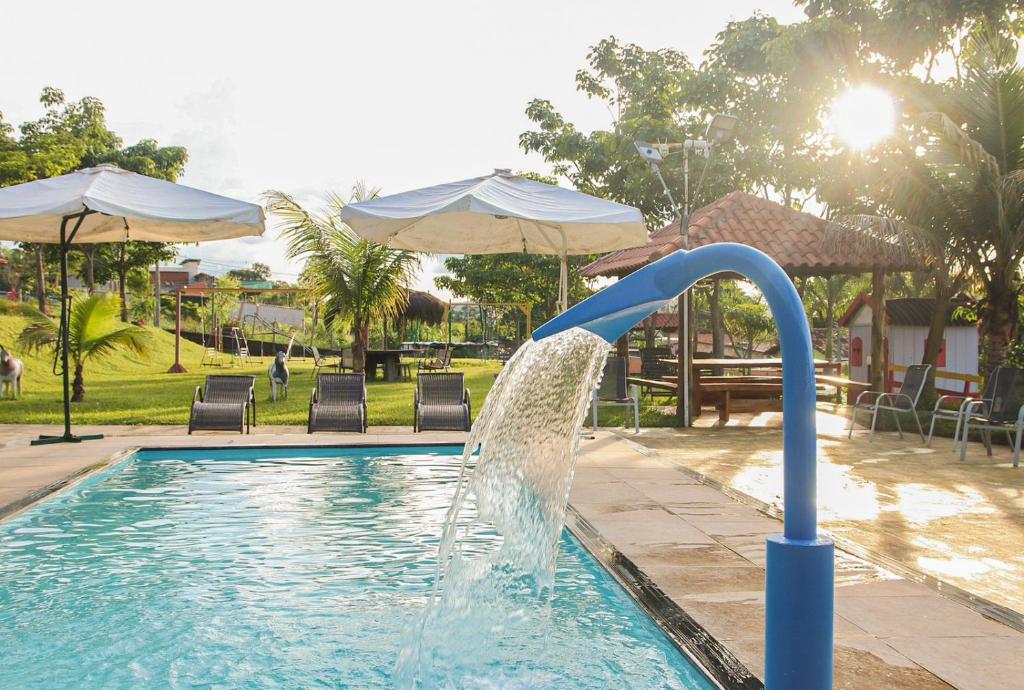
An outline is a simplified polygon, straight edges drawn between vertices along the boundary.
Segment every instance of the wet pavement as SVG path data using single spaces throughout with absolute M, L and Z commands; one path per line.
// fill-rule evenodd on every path
M 596 439 L 584 443 L 569 501 L 604 537 L 653 580 L 656 585 L 758 677 L 763 677 L 765 535 L 782 532 L 779 520 L 700 481 L 660 450 L 654 454 L 626 440 L 599 433 Z M 835 688 L 851 690 L 901 688 L 925 689 L 957 687 L 966 690 L 993 690 L 1017 687 L 1024 671 L 1024 635 L 928 588 L 843 552 L 837 551 L 835 646 Z M 671 432 L 661 437 L 666 441 L 678 438 Z
M 981 443 L 970 443 L 967 462 L 961 463 L 950 438 L 936 438 L 932 449 L 924 447 L 918 436 L 909 434 L 901 441 L 895 433 L 877 433 L 873 442 L 864 431 L 856 431 L 853 440 L 846 440 L 846 419 L 829 406 L 822 406 L 818 412 L 819 518 L 822 527 L 857 552 L 896 569 L 902 566 L 941 587 L 942 582 L 1011 610 L 1024 622 L 1024 468 L 1013 469 L 1009 447 L 997 445 L 990 459 Z M 781 415 L 770 413 L 738 419 L 735 425 L 722 428 L 674 429 L 645 429 L 637 436 L 623 432 L 622 436 L 657 451 L 659 455 L 711 481 L 780 508 L 782 489 L 782 434 L 776 425 Z

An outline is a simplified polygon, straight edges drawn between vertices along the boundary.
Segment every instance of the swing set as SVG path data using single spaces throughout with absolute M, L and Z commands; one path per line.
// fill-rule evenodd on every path
M 288 333 L 280 329 L 278 323 L 269 321 L 260 314 L 258 303 L 244 301 L 247 295 L 282 294 L 308 294 L 308 288 L 244 288 L 191 286 L 182 288 L 176 291 L 175 352 L 175 361 L 167 373 L 188 373 L 180 360 L 182 296 L 197 296 L 201 299 L 199 312 L 202 343 L 204 350 L 201 366 L 221 366 L 224 348 L 225 333 L 216 311 L 216 298 L 218 294 L 232 293 L 241 295 L 242 299 L 239 309 L 240 326 L 231 326 L 228 340 L 233 342 L 234 347 L 231 356 L 231 363 L 241 365 L 249 363 L 252 353 L 249 346 L 249 338 L 259 336 L 261 352 L 258 356 L 262 362 L 264 338 L 269 335 L 272 339 L 272 349 L 276 349 L 276 343 L 279 336 L 287 339 L 286 357 L 290 357 L 293 347 L 297 345 L 303 358 L 312 350 L 293 333 Z M 207 295 L 210 299 L 209 322 L 204 316 Z M 257 304 L 249 314 L 245 304 Z M 248 337 L 245 330 L 247 321 L 251 327 Z M 257 327 L 264 330 L 256 332 Z
M 449 350 L 453 347 L 452 336 L 452 313 L 457 308 L 469 308 L 476 307 L 480 309 L 480 318 L 482 329 L 482 336 L 481 340 L 484 350 L 484 359 L 488 358 L 487 334 L 488 334 L 486 313 L 488 309 L 511 308 L 517 308 L 525 317 L 525 332 L 527 339 L 532 332 L 532 304 L 527 302 L 449 302 L 445 306 L 443 321 L 446 325 L 446 332 L 447 346 Z M 497 318 L 492 319 L 492 324 L 496 324 Z

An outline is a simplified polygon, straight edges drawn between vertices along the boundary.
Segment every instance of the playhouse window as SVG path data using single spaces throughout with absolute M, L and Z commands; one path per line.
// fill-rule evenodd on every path
M 851 346 L 850 365 L 852 366 L 859 367 L 863 365 L 863 341 L 861 337 L 855 337 L 852 341 Z

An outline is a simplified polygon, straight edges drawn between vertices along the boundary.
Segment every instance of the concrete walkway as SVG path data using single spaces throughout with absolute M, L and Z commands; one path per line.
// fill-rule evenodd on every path
M 612 544 L 649 576 L 653 582 L 759 677 L 763 677 L 764 575 L 765 535 L 781 532 L 780 522 L 698 481 L 670 460 L 641 450 L 627 441 L 600 433 L 597 439 L 584 443 L 570 499 L 573 506 Z M 893 688 L 960 688 L 964 690 L 1002 690 L 1019 685 L 1024 673 L 1024 634 L 987 619 L 975 611 L 943 597 L 930 589 L 837 551 L 836 688 L 854 690 Z

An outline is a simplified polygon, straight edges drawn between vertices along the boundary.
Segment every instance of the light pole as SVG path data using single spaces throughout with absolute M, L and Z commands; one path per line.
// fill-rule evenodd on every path
M 697 193 L 700 189 L 710 160 L 712 148 L 732 138 L 739 118 L 725 114 L 716 114 L 707 127 L 704 138 L 696 140 L 688 139 L 680 143 L 665 143 L 653 144 L 640 141 L 633 142 L 637 151 L 650 165 L 660 182 L 670 203 L 673 213 L 679 220 L 684 251 L 690 249 L 689 236 L 690 195 L 689 190 L 689 156 L 691 149 L 705 154 L 705 164 L 698 183 Z M 677 416 L 685 427 L 691 426 L 690 395 L 690 382 L 692 366 L 692 354 L 690 350 L 690 289 L 686 289 L 678 298 L 677 310 L 679 317 L 677 371 L 678 390 L 677 397 Z M 660 165 L 668 155 L 681 150 L 683 154 L 684 202 L 681 210 L 677 204 L 661 172 Z

